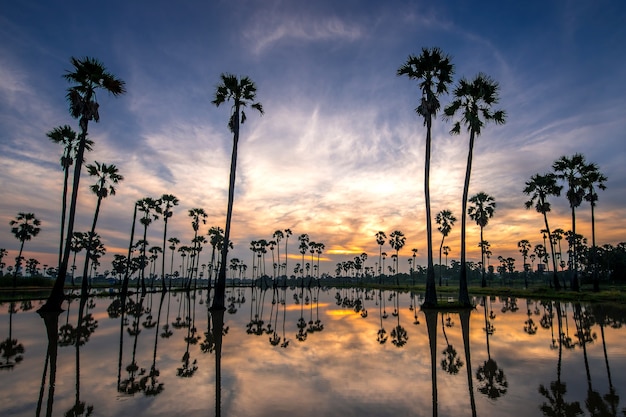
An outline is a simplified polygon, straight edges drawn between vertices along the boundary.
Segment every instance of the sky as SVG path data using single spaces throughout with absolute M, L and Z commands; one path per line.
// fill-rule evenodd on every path
M 271 239 L 274 230 L 292 229 L 289 245 L 290 267 L 298 263 L 297 236 L 303 233 L 326 246 L 321 258 L 321 272 L 333 272 L 336 264 L 367 252 L 366 267 L 379 260 L 375 232 L 401 230 L 407 241 L 400 253 L 400 272 L 408 272 L 411 249 L 418 248 L 418 264 L 426 265 L 426 228 L 424 198 L 425 127 L 415 111 L 420 96 L 416 81 L 395 74 L 411 53 L 418 55 L 423 47 L 439 47 L 452 58 L 455 82 L 484 72 L 499 83 L 499 101 L 493 108 L 506 111 L 505 125 L 486 125 L 475 143 L 469 194 L 485 191 L 496 199 L 496 212 L 484 232 L 495 256 L 514 257 L 522 267 L 517 242 L 525 238 L 535 245 L 542 242 L 543 217 L 533 209 L 525 209 L 524 183 L 534 174 L 549 172 L 556 158 L 581 153 L 607 176 L 606 190 L 600 192 L 596 213 L 597 244 L 626 242 L 626 33 L 626 4 L 619 1 L 494 2 L 446 1 L 226 1 L 110 1 L 98 8 L 80 1 L 6 2 L 0 9 L 0 245 L 9 251 L 8 266 L 20 247 L 8 224 L 20 212 L 33 212 L 42 222 L 40 234 L 26 244 L 24 256 L 53 266 L 58 248 L 62 183 L 61 148 L 45 136 L 51 129 L 68 123 L 78 132 L 78 122 L 70 116 L 65 96 L 69 83 L 61 76 L 71 69 L 70 57 L 95 57 L 126 84 L 127 93 L 118 97 L 99 92 L 100 121 L 89 125 L 89 136 L 96 144 L 84 160 L 116 165 L 124 179 L 116 188 L 116 194 L 103 201 L 97 228 L 108 251 L 100 270 L 109 269 L 113 253 L 126 254 L 135 200 L 173 193 L 179 200 L 167 232 L 189 246 L 193 234 L 188 209 L 203 208 L 209 216 L 199 232 L 206 233 L 211 225 L 224 228 L 232 138 L 227 126 L 229 107 L 211 104 L 222 72 L 251 77 L 257 87 L 257 99 L 266 111 L 262 116 L 250 109 L 241 130 L 231 237 L 234 247 L 230 255 L 252 265 L 251 240 Z M 432 213 L 449 208 L 459 219 L 444 243 L 451 247 L 450 259 L 459 259 L 461 203 L 469 140 L 467 132 L 450 136 L 453 120 L 434 121 L 430 177 Z M 83 172 L 75 231 L 89 230 L 97 199 L 87 188 L 95 181 Z M 550 228 L 571 229 L 569 206 L 565 197 L 551 199 Z M 467 239 L 468 260 L 480 261 L 478 226 L 468 218 Z M 577 232 L 591 239 L 590 206 L 585 202 L 577 212 Z M 147 231 L 150 245 L 160 245 L 163 222 L 154 222 Z M 436 263 L 442 236 L 434 227 L 433 240 Z M 203 250 L 200 263 L 209 262 L 209 249 Z M 442 107 L 451 102 L 451 94 L 441 97 Z M 387 243 L 381 250 L 394 253 Z

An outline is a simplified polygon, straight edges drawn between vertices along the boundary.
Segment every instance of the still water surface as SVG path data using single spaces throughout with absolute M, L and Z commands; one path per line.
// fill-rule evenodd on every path
M 124 300 L 114 297 L 72 301 L 61 315 L 45 322 L 36 312 L 40 302 L 3 303 L 0 315 L 1 363 L 0 416 L 179 416 L 430 416 L 625 416 L 626 329 L 622 326 L 626 313 L 621 308 L 493 297 L 475 297 L 476 309 L 469 312 L 421 312 L 421 295 L 391 291 L 343 289 L 260 289 L 242 288 L 228 290 L 230 308 L 222 315 L 208 312 L 207 292 L 133 295 Z M 17 342 L 11 346 L 6 342 L 9 337 Z

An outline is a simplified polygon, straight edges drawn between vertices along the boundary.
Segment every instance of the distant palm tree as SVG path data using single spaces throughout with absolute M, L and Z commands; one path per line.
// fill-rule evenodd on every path
M 277 276 L 280 277 L 281 273 L 280 272 L 280 242 L 285 236 L 283 231 L 281 230 L 275 230 L 272 236 L 275 242 L 277 251 L 277 266 L 278 272 Z
M 595 208 L 598 197 L 596 191 L 596 187 L 601 190 L 605 190 L 606 188 L 605 182 L 607 181 L 607 177 L 599 171 L 598 167 L 594 162 L 585 166 L 584 179 L 586 190 L 585 200 L 590 201 L 591 211 L 592 239 L 592 254 L 593 276 L 593 290 L 596 292 L 600 290 L 599 283 L 597 260 L 597 250 L 595 234 Z
M 109 195 L 115 195 L 116 190 L 114 186 L 125 178 L 118 173 L 118 168 L 114 165 L 99 164 L 96 160 L 93 164 L 88 164 L 86 168 L 90 176 L 97 177 L 96 183 L 90 187 L 91 191 L 97 196 L 97 200 L 96 207 L 91 229 L 88 237 L 95 236 L 95 230 L 99 215 L 102 200 Z M 91 258 L 91 252 L 92 242 L 88 241 L 85 247 L 86 251 L 85 264 L 84 263 L 81 291 L 82 296 L 86 296 L 88 288 L 87 277 L 89 269 L 89 261 Z
M 386 234 L 382 231 L 380 231 L 376 233 L 376 241 L 379 246 L 379 263 L 378 272 L 377 270 L 379 277 L 379 284 L 381 284 L 383 266 L 382 265 L 382 247 L 384 244 L 386 240 Z
M 396 251 L 396 256 L 395 260 L 396 266 L 395 270 L 396 278 L 396 284 L 399 285 L 399 273 L 398 262 L 397 260 L 399 255 L 399 251 L 405 246 L 406 238 L 403 232 L 396 230 L 390 234 L 390 238 L 389 243 L 392 248 Z
M 290 230 L 289 228 L 284 230 L 285 238 L 285 261 L 284 265 L 285 277 L 285 285 L 286 285 L 288 266 L 288 240 L 292 233 L 291 228 Z
M 552 167 L 555 172 L 557 177 L 565 182 L 567 186 L 566 196 L 568 200 L 571 210 L 572 228 L 573 235 L 576 235 L 576 222 L 575 209 L 581 205 L 586 193 L 585 172 L 587 168 L 587 164 L 583 155 L 578 152 L 571 157 L 563 156 L 554 162 Z M 570 241 L 570 249 L 572 256 L 570 283 L 572 290 L 579 291 L 578 273 L 578 252 L 576 246 Z
M 532 176 L 530 180 L 526 182 L 524 193 L 530 196 L 530 200 L 524 203 L 528 210 L 534 205 L 537 212 L 542 213 L 550 245 L 553 267 L 553 284 L 555 289 L 559 290 L 561 286 L 558 279 L 556 261 L 554 254 L 554 245 L 552 242 L 552 237 L 549 226 L 547 217 L 547 213 L 551 211 L 551 206 L 547 199 L 550 196 L 559 196 L 562 188 L 561 186 L 557 185 L 557 177 L 552 172 L 544 175 L 536 174 Z
M 170 244 L 171 245 L 167 248 L 171 250 L 171 254 L 170 275 L 170 287 L 171 285 L 171 278 L 173 274 L 174 258 L 174 253 L 178 244 L 180 244 L 180 240 L 175 237 L 171 237 L 167 240 Z
M 4 271 L 5 263 L 3 262 L 3 258 L 8 255 L 8 251 L 4 248 L 0 248 L 0 276 L 2 276 Z
M 224 231 L 221 227 L 215 226 L 210 227 L 208 232 L 209 238 L 209 244 L 211 245 L 212 249 L 210 265 L 209 278 L 208 276 L 209 282 L 209 286 L 213 275 L 213 271 L 217 271 L 215 262 L 215 258 L 216 248 L 223 242 L 224 236 Z
M 30 240 L 38 235 L 41 229 L 40 230 L 41 221 L 35 217 L 34 213 L 19 212 L 15 219 L 10 221 L 11 229 L 11 233 L 17 238 L 20 243 L 20 247 L 16 261 L 14 272 L 13 286 L 16 287 L 16 279 L 21 265 L 23 248 L 25 242 Z
M 459 82 L 454 91 L 454 100 L 444 109 L 444 113 L 447 118 L 452 118 L 456 113 L 461 113 L 461 120 L 455 122 L 450 134 L 460 134 L 462 123 L 469 132 L 469 146 L 462 202 L 461 249 L 461 264 L 459 302 L 464 305 L 470 305 L 468 290 L 466 263 L 466 226 L 467 208 L 473 153 L 474 139 L 481 134 L 485 122 L 493 122 L 497 124 L 505 124 L 506 115 L 503 110 L 492 110 L 492 106 L 500 100 L 498 96 L 499 84 L 486 75 L 481 73 L 470 82 L 463 78 Z
M 246 76 L 240 77 L 225 73 L 221 75 L 221 81 L 217 88 L 214 100 L 211 102 L 217 107 L 226 102 L 232 100 L 233 104 L 231 108 L 228 125 L 229 129 L 233 134 L 233 148 L 231 160 L 228 201 L 226 221 L 224 238 L 226 243 L 230 242 L 230 228 L 233 209 L 235 182 L 237 155 L 238 143 L 240 131 L 240 124 L 244 123 L 246 119 L 246 115 L 243 109 L 249 106 L 263 114 L 263 108 L 261 103 L 255 102 L 256 96 L 256 86 L 252 80 Z M 226 280 L 227 257 L 229 245 L 225 243 L 221 256 L 221 261 L 219 273 L 216 285 L 216 290 L 211 309 L 225 309 L 224 303 Z
M 194 237 L 192 241 L 194 250 L 194 254 L 195 256 L 191 266 L 192 273 L 186 285 L 189 290 L 190 286 L 191 280 L 193 277 L 193 271 L 197 270 L 196 264 L 199 264 L 199 253 L 201 249 L 201 243 L 203 243 L 198 237 L 198 231 L 201 223 L 206 224 L 207 215 L 204 209 L 200 208 L 193 208 L 188 211 L 188 215 L 192 220 L 192 227 L 194 231 Z M 205 238 L 202 236 L 203 240 Z
M 524 239 L 519 241 L 517 245 L 521 254 L 522 254 L 523 258 L 523 267 L 525 279 L 525 287 L 528 287 L 527 278 L 528 273 L 527 275 L 528 270 L 527 265 L 527 258 L 530 250 L 532 246 L 528 240 Z
M 300 241 L 299 248 L 299 252 L 301 253 L 302 257 L 302 265 L 305 265 L 304 258 L 305 253 L 308 249 L 310 239 L 309 238 L 308 234 L 302 234 L 298 237 L 299 243 Z M 302 275 L 301 273 L 301 278 L 305 278 L 304 277 L 303 273 L 304 269 L 301 269 Z
M 145 269 L 147 257 L 146 255 L 147 237 L 147 229 L 153 220 L 157 220 L 159 216 L 157 214 L 157 208 L 159 205 L 159 201 L 150 197 L 146 197 L 137 202 L 137 210 L 143 213 L 142 217 L 140 219 L 140 223 L 144 226 L 144 230 L 141 248 L 141 270 L 140 281 L 142 292 L 145 296 L 146 291 L 145 280 Z
M 470 198 L 469 202 L 473 204 L 468 210 L 468 214 L 471 219 L 475 221 L 480 228 L 480 242 L 484 241 L 483 234 L 483 230 L 487 225 L 490 218 L 494 215 L 496 204 L 493 197 L 483 192 L 480 192 Z M 481 285 L 483 288 L 487 286 L 485 275 L 485 255 L 482 245 L 481 248 L 481 269 L 482 276 Z
M 162 246 L 161 250 L 163 254 L 165 254 L 166 246 L 168 220 L 173 216 L 172 208 L 178 205 L 179 201 L 177 197 L 171 194 L 163 194 L 159 200 L 158 200 L 160 204 L 157 207 L 157 212 L 163 215 L 164 227 Z M 161 272 L 162 286 L 162 290 L 164 293 L 167 289 L 165 282 L 165 256 L 162 257 Z
M 70 254 L 70 246 L 74 228 L 74 222 L 77 203 L 80 177 L 84 153 L 87 146 L 88 123 L 92 120 L 99 122 L 99 105 L 96 99 L 96 90 L 102 89 L 116 96 L 126 93 L 124 81 L 117 78 L 106 70 L 103 64 L 96 59 L 87 57 L 80 59 L 72 57 L 71 62 L 73 66 L 73 71 L 68 71 L 64 76 L 69 82 L 74 84 L 69 88 L 66 96 L 69 102 L 71 115 L 79 120 L 81 131 L 78 137 L 78 147 L 76 152 L 72 191 L 68 216 L 68 223 L 63 255 L 59 270 L 54 286 L 46 303 L 40 310 L 45 311 L 60 311 L 64 296 L 63 292 Z
M 399 76 L 405 75 L 414 80 L 419 80 L 419 86 L 422 95 L 420 104 L 415 111 L 423 118 L 427 130 L 426 135 L 425 166 L 424 187 L 426 210 L 427 242 L 427 259 L 428 257 L 425 302 L 425 306 L 433 306 L 437 304 L 436 290 L 432 248 L 432 224 L 430 202 L 429 174 L 430 170 L 431 131 L 433 118 L 435 118 L 440 107 L 439 96 L 448 92 L 448 85 L 452 83 L 452 77 L 454 70 L 450 58 L 438 48 L 423 48 L 420 56 L 410 55 L 405 63 L 396 71 Z
M 439 212 L 436 216 L 436 223 L 439 225 L 438 228 L 442 235 L 442 240 L 440 245 L 439 254 L 439 286 L 443 285 L 442 284 L 441 261 L 445 238 L 447 237 L 457 219 L 452 213 L 451 211 L 446 209 Z

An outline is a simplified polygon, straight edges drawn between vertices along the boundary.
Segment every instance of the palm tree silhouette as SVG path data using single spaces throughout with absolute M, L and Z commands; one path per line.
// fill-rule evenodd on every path
M 439 212 L 436 216 L 436 223 L 439 225 L 437 229 L 441 232 L 442 236 L 442 240 L 440 245 L 439 254 L 439 286 L 443 286 L 442 285 L 441 261 L 445 238 L 447 237 L 457 219 L 452 213 L 451 211 L 446 209 Z
M 69 177 L 69 169 L 73 162 L 74 156 L 78 145 L 76 132 L 68 125 L 64 125 L 55 128 L 51 131 L 47 133 L 48 138 L 54 143 L 63 145 L 64 149 L 60 162 L 64 173 L 64 181 L 62 199 L 61 222 L 59 246 L 58 265 L 60 265 L 62 259 L 67 207 L 67 196 Z M 87 148 L 89 151 L 91 148 L 91 141 L 88 141 Z
M 584 177 L 586 188 L 585 200 L 590 202 L 591 209 L 592 243 L 592 254 L 593 276 L 593 291 L 595 292 L 599 291 L 599 281 L 597 259 L 597 249 L 595 235 L 595 208 L 598 197 L 596 191 L 596 187 L 601 190 L 605 190 L 606 188 L 605 182 L 607 181 L 607 177 L 599 171 L 598 167 L 594 162 L 585 166 Z
M 467 285 L 466 254 L 466 228 L 467 206 L 471 172 L 474 142 L 475 138 L 481 134 L 484 124 L 491 121 L 497 124 L 505 124 L 506 115 L 503 110 L 492 111 L 492 107 L 500 100 L 498 96 L 499 84 L 486 75 L 480 73 L 470 82 L 462 77 L 454 91 L 454 100 L 444 109 L 444 113 L 447 118 L 452 118 L 457 112 L 461 113 L 461 120 L 454 123 L 451 134 L 461 134 L 461 123 L 465 125 L 469 133 L 469 146 L 462 203 L 461 248 L 461 263 L 459 300 L 461 304 L 469 306 L 470 302 Z
M 474 220 L 480 228 L 480 242 L 484 242 L 483 234 L 483 230 L 487 225 L 490 218 L 494 215 L 496 204 L 493 197 L 484 192 L 479 192 L 470 198 L 469 202 L 473 204 L 473 205 L 469 207 L 468 212 L 470 219 Z M 487 286 L 485 275 L 485 258 L 484 249 L 481 245 L 481 276 L 482 274 L 481 285 L 483 288 Z
M 432 245 L 432 224 L 430 202 L 430 189 L 429 184 L 431 137 L 432 122 L 440 108 L 439 96 L 447 92 L 448 86 L 452 81 L 454 70 L 450 58 L 438 48 L 423 48 L 420 56 L 410 55 L 405 63 L 397 71 L 397 76 L 406 75 L 410 79 L 419 80 L 419 85 L 422 95 L 420 104 L 415 111 L 422 117 L 427 130 L 426 135 L 425 166 L 424 187 L 426 211 L 428 265 L 427 270 L 425 305 L 432 306 L 437 305 Z
M 50 295 L 42 309 L 55 310 L 60 310 L 64 296 L 63 292 L 70 254 L 71 239 L 74 229 L 74 222 L 77 205 L 80 177 L 84 154 L 87 145 L 88 123 L 92 120 L 99 122 L 99 105 L 96 99 L 96 90 L 102 89 L 116 96 L 126 93 L 124 81 L 117 78 L 106 70 L 103 64 L 96 59 L 88 57 L 80 59 L 72 57 L 71 62 L 74 70 L 65 73 L 64 78 L 74 84 L 69 88 L 66 96 L 69 102 L 69 108 L 71 116 L 78 119 L 81 131 L 78 137 L 78 147 L 76 152 L 72 191 L 68 216 L 68 223 L 63 255 L 55 283 Z
M 286 229 L 284 230 L 285 238 L 285 262 L 284 266 L 285 276 L 284 286 L 286 287 L 287 283 L 287 278 L 288 272 L 287 274 L 288 268 L 287 270 L 288 264 L 288 240 L 292 233 L 291 229 Z
M 164 226 L 163 238 L 162 245 L 161 249 L 163 254 L 161 265 L 161 270 L 162 290 L 164 293 L 167 289 L 165 281 L 165 255 L 167 236 L 167 231 L 168 221 L 173 215 L 172 209 L 180 203 L 177 197 L 171 194 L 163 194 L 158 201 L 160 203 L 157 207 L 157 212 L 163 216 Z M 170 238 L 170 243 L 174 243 L 171 240 Z M 172 255 L 173 258 L 173 252 Z
M 547 217 L 547 213 L 551 211 L 551 206 L 547 199 L 550 196 L 559 196 L 561 191 L 562 187 L 557 185 L 556 181 L 557 177 L 552 172 L 544 175 L 536 174 L 532 176 L 530 180 L 526 182 L 524 193 L 530 196 L 530 200 L 525 202 L 526 209 L 530 209 L 534 205 L 537 212 L 542 213 L 544 219 L 545 227 L 550 245 L 553 267 L 553 284 L 555 289 L 559 290 L 561 286 L 558 279 L 556 261 L 554 254 L 554 247 Z
M 525 286 L 527 289 L 528 285 L 528 274 L 527 259 L 531 246 L 530 242 L 526 239 L 523 239 L 518 242 L 517 246 L 518 246 L 519 250 L 523 257 L 523 266 L 525 282 Z
M 146 294 L 145 275 L 145 270 L 147 258 L 146 251 L 146 246 L 148 245 L 147 236 L 147 229 L 153 220 L 157 220 L 159 216 L 157 214 L 157 208 L 159 205 L 159 201 L 150 197 L 146 197 L 138 201 L 137 210 L 143 213 L 142 217 L 140 218 L 140 222 L 144 227 L 141 249 L 141 272 L 140 281 L 142 294 Z
M 174 255 L 176 248 L 177 245 L 180 244 L 180 240 L 175 237 L 171 237 L 167 240 L 170 244 L 171 245 L 167 248 L 171 250 L 171 254 L 170 275 L 169 286 L 171 289 L 171 281 L 173 274 L 174 259 Z
M 489 322 L 487 314 L 488 305 L 485 296 L 483 296 L 484 313 L 485 325 L 486 341 L 488 360 L 478 367 L 476 374 L 477 381 L 479 386 L 477 390 L 489 398 L 494 400 L 506 394 L 508 387 L 508 382 L 504 374 L 503 370 L 499 368 L 495 360 L 490 357 L 489 337 L 495 330 Z
M 379 268 L 377 272 L 378 272 L 379 276 L 379 284 L 382 284 L 382 247 L 384 244 L 386 240 L 386 234 L 382 231 L 378 231 L 376 234 L 376 241 L 379 246 Z
M 230 242 L 230 231 L 233 208 L 238 144 L 240 131 L 240 124 L 245 123 L 246 115 L 243 109 L 249 106 L 263 114 L 263 109 L 262 104 L 258 102 L 253 102 L 256 98 L 256 86 L 252 80 L 246 76 L 240 77 L 230 74 L 224 73 L 220 75 L 221 81 L 217 88 L 214 100 L 211 102 L 217 107 L 226 102 L 232 100 L 233 104 L 231 108 L 228 125 L 229 129 L 233 134 L 233 148 L 231 160 L 228 201 L 224 239 L 226 243 Z M 224 309 L 227 260 L 229 245 L 225 243 L 221 255 L 221 262 L 212 305 L 212 309 Z
M 566 196 L 571 209 L 572 229 L 573 235 L 576 235 L 576 220 L 575 209 L 581 205 L 586 193 L 585 172 L 587 165 L 583 154 L 576 153 L 571 157 L 563 156 L 554 162 L 552 167 L 556 174 L 557 178 L 563 180 L 567 185 Z M 572 254 L 572 260 L 570 282 L 571 289 L 575 291 L 579 291 L 578 272 L 578 252 L 576 246 L 573 242 L 570 242 L 570 250 Z
M 89 268 L 89 261 L 91 257 L 91 252 L 92 244 L 91 237 L 95 236 L 95 230 L 99 215 L 102 200 L 109 195 L 114 196 L 116 191 L 114 186 L 124 179 L 123 175 L 118 174 L 118 168 L 114 165 L 99 164 L 96 160 L 93 164 L 87 164 L 86 168 L 90 176 L 96 177 L 98 181 L 89 188 L 97 197 L 97 201 L 94 216 L 90 233 L 88 235 L 89 239 L 85 245 L 86 253 L 85 262 L 83 270 L 83 278 L 81 292 L 83 297 L 87 295 L 87 275 Z
M 30 240 L 38 235 L 41 229 L 40 230 L 41 221 L 35 217 L 34 213 L 19 212 L 15 219 L 12 219 L 9 223 L 11 226 L 11 233 L 17 238 L 20 243 L 20 248 L 16 259 L 16 263 L 13 275 L 13 287 L 16 288 L 17 279 L 17 275 L 20 269 L 22 258 L 22 254 L 25 242 Z
M 395 263 L 396 263 L 395 273 L 396 277 L 396 284 L 399 285 L 399 281 L 398 260 L 399 251 L 404 247 L 406 241 L 406 237 L 404 235 L 402 231 L 396 230 L 390 234 L 390 238 L 389 243 L 392 248 L 396 251 Z
M 446 349 L 442 353 L 444 357 L 441 361 L 441 368 L 450 375 L 454 375 L 458 374 L 463 365 L 462 360 L 458 356 L 456 349 L 451 345 L 448 339 L 445 328 L 448 327 L 452 327 L 454 324 L 448 312 L 448 316 L 444 321 L 444 314 L 442 311 L 441 316 L 441 322 L 442 330 L 446 343 Z

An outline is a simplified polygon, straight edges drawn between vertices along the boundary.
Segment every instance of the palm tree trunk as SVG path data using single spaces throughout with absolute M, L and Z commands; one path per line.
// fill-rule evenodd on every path
M 572 238 L 571 247 L 573 259 L 572 264 L 571 278 L 570 285 L 572 291 L 579 291 L 580 289 L 578 279 L 578 265 L 577 254 L 576 229 L 576 225 L 575 208 L 573 207 L 571 208 L 572 214 Z
M 437 305 L 437 301 L 435 277 L 433 261 L 432 234 L 432 223 L 430 201 L 430 190 L 429 188 L 430 174 L 431 134 L 432 118 L 430 115 L 426 119 L 427 131 L 426 142 L 424 188 L 426 208 L 427 243 L 427 253 L 428 263 L 427 267 L 426 288 L 424 306 L 428 306 L 432 307 Z
M 165 261 L 167 229 L 167 217 L 164 222 L 165 223 L 164 228 L 163 240 L 162 251 L 162 263 L 161 268 L 162 290 L 163 292 L 167 291 L 167 288 L 165 282 Z
M 239 135 L 240 110 L 239 103 L 235 103 L 235 113 L 233 131 L 233 147 L 231 159 L 227 213 L 224 235 L 224 244 L 222 249 L 219 273 L 215 288 L 215 294 L 211 308 L 214 310 L 224 310 L 225 308 L 226 269 L 230 234 L 230 230 L 234 199 L 234 194 L 236 173 L 237 151 Z
M 487 287 L 487 284 L 485 274 L 485 249 L 483 245 L 484 240 L 483 235 L 483 228 L 481 225 L 480 230 L 481 252 L 481 287 L 483 288 Z
M 57 267 L 61 265 L 63 252 L 63 243 L 64 239 L 65 225 L 67 206 L 67 195 L 69 175 L 69 166 L 64 166 L 64 180 L 62 200 L 61 225 L 59 247 L 58 263 Z M 68 156 L 69 151 L 67 148 L 65 156 L 66 158 L 70 157 Z
M 543 213 L 545 226 L 548 236 L 548 242 L 550 243 L 550 247 L 553 267 L 553 283 L 555 290 L 560 290 L 561 286 L 557 274 L 557 269 L 556 260 L 554 254 L 554 246 L 552 242 L 552 235 L 548 224 L 547 215 L 544 211 Z
M 431 378 L 432 400 L 433 417 L 438 416 L 438 402 L 437 379 L 437 362 L 436 358 L 437 352 L 437 320 L 438 314 L 437 310 L 427 309 L 424 312 L 426 319 L 429 341 L 431 360 Z
M 126 263 L 126 268 L 124 277 L 122 285 L 122 297 L 125 297 L 127 293 L 129 280 L 129 275 L 131 263 L 132 249 L 134 238 L 135 226 L 136 222 L 137 210 L 138 206 L 136 202 L 135 204 L 133 218 L 131 232 L 130 241 L 129 245 L 127 258 Z
M 93 221 L 90 234 L 89 236 L 88 245 L 86 249 L 86 254 L 83 272 L 81 288 L 81 297 L 86 297 L 88 292 L 88 275 L 89 261 L 91 253 L 91 247 L 93 242 L 93 238 L 95 234 L 95 230 L 99 214 L 102 198 L 103 197 L 99 196 L 97 202 Z
M 459 301 L 461 305 L 468 306 L 470 305 L 468 290 L 467 274 L 466 267 L 466 228 L 467 206 L 473 154 L 473 148 L 475 136 L 474 130 L 470 130 L 470 135 L 469 148 L 467 162 L 465 179 L 463 193 L 462 208 L 461 221 L 462 219 L 461 232 L 461 265 L 460 276 Z
M 471 310 L 465 309 L 459 313 L 461 324 L 463 338 L 468 382 L 468 388 L 470 397 L 470 401 L 472 416 L 476 417 L 476 408 L 473 387 L 473 383 L 471 365 L 470 340 L 470 316 Z

